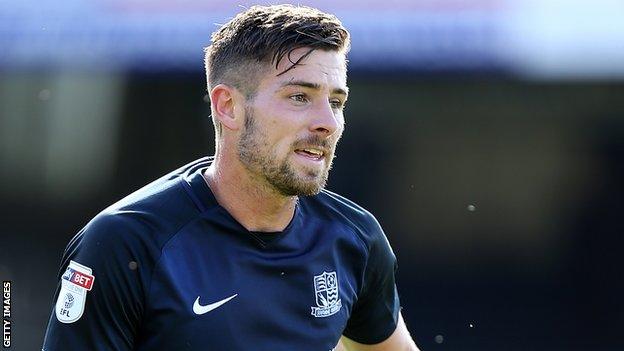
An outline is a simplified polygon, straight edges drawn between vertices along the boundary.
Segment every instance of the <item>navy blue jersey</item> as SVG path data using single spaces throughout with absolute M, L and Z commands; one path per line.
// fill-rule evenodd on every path
M 394 278 L 396 260 L 381 228 L 372 215 L 348 200 L 325 190 L 314 196 L 300 197 L 292 220 L 281 233 L 261 233 L 248 231 L 217 203 L 202 174 L 212 160 L 205 158 L 185 166 L 146 186 L 100 213 L 71 240 L 64 253 L 54 305 L 42 350 L 218 350 L 327 351 L 333 349 L 342 334 L 360 343 L 371 344 L 385 340 L 396 329 L 399 305 Z

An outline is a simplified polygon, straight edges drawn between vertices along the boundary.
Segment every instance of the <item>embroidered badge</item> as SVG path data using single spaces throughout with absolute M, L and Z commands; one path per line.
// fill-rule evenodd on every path
M 56 316 L 59 321 L 63 323 L 72 323 L 78 320 L 83 314 L 85 305 L 87 292 L 92 289 L 94 281 L 91 268 L 82 265 L 74 261 L 71 261 L 61 279 L 61 287 L 55 307 Z
M 314 286 L 317 306 L 311 308 L 311 314 L 316 317 L 327 317 L 336 313 L 340 310 L 342 305 L 339 296 L 339 286 L 336 272 L 323 272 L 323 273 L 314 277 Z

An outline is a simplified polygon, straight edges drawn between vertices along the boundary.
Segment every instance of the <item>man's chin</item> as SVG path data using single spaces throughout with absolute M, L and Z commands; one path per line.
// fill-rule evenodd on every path
M 277 176 L 271 179 L 267 178 L 272 185 L 281 193 L 286 196 L 309 196 L 317 194 L 325 187 L 329 170 L 324 167 L 307 167 L 302 164 L 291 163 L 287 165 L 282 164 L 282 172 Z
M 297 197 L 298 196 L 313 196 L 319 194 L 324 187 L 325 186 L 320 186 L 317 184 L 312 185 L 314 186 L 303 187 L 298 189 Z
M 277 187 L 281 193 L 287 196 L 310 196 L 318 194 L 325 186 L 327 180 L 316 178 L 311 179 L 309 178 L 304 180 L 300 178 L 299 179 L 292 181 L 287 184 L 281 184 L 277 185 Z

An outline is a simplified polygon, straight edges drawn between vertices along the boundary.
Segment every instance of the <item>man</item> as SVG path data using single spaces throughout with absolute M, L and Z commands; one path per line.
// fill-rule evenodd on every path
M 376 218 L 352 202 L 323 189 L 344 124 L 343 109 L 348 93 L 346 82 L 346 54 L 349 48 L 349 34 L 335 17 L 308 7 L 279 6 L 251 7 L 214 32 L 211 45 L 206 51 L 207 78 L 216 133 L 216 153 L 214 158 L 201 159 L 172 172 L 101 212 L 69 243 L 63 259 L 54 308 L 44 342 L 43 350 L 293 350 L 302 351 L 351 350 L 417 350 L 401 318 L 394 278 L 395 258 Z

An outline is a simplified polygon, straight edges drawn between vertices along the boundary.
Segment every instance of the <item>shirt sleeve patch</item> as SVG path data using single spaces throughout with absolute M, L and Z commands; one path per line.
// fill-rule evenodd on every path
M 92 269 L 76 262 L 72 260 L 69 264 L 61 279 L 61 287 L 55 307 L 56 318 L 62 323 L 72 323 L 78 320 L 83 315 L 86 300 L 87 292 L 91 290 L 93 286 L 95 277 L 92 274 Z

